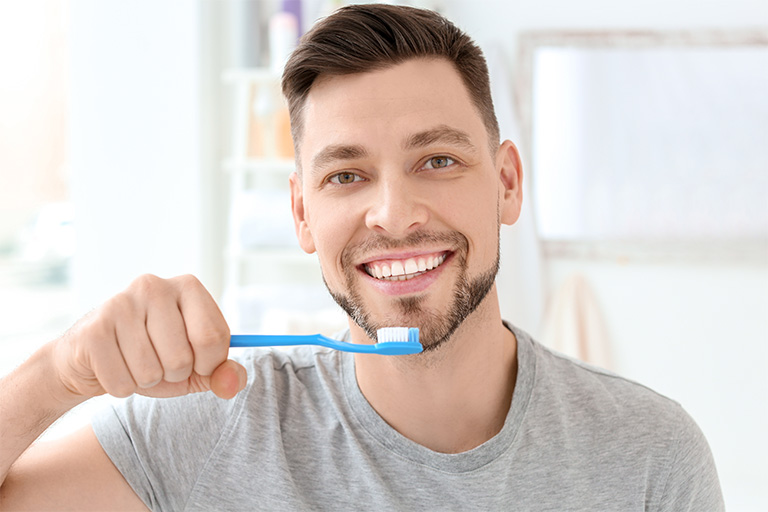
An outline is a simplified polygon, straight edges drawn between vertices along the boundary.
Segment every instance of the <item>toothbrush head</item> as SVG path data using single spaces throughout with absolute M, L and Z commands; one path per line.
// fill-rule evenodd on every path
M 381 328 L 377 332 L 377 343 L 374 345 L 376 353 L 383 355 L 403 355 L 419 353 L 423 351 L 423 347 L 419 341 L 419 328 L 397 327 Z

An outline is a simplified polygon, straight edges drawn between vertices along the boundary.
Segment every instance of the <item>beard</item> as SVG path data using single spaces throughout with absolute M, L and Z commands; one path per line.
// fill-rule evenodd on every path
M 326 287 L 335 301 L 372 340 L 376 340 L 378 329 L 391 326 L 418 327 L 420 341 L 424 348 L 424 353 L 435 351 L 448 342 L 459 327 L 479 306 L 492 288 L 499 270 L 500 252 L 497 244 L 495 261 L 486 269 L 476 276 L 469 278 L 467 264 L 468 240 L 458 232 L 441 233 L 417 232 L 399 241 L 379 235 L 375 235 L 362 244 L 342 253 L 342 266 L 345 274 L 346 290 L 342 292 L 332 290 L 323 277 Z M 426 242 L 448 244 L 452 247 L 453 261 L 460 271 L 452 292 L 452 300 L 447 310 L 439 311 L 426 306 L 426 296 L 420 295 L 394 299 L 394 308 L 377 316 L 367 307 L 358 290 L 359 276 L 353 261 L 357 261 L 354 255 L 380 249 L 401 249 L 405 247 L 416 247 Z

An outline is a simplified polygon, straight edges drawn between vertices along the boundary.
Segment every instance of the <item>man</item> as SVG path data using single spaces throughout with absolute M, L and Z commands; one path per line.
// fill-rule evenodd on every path
M 434 13 L 403 7 L 371 5 L 344 8 L 317 25 L 305 38 L 285 68 L 283 86 L 290 108 L 298 171 L 291 179 L 292 207 L 301 248 L 317 253 L 328 289 L 350 318 L 347 340 L 372 344 L 378 326 L 419 327 L 425 350 L 419 355 L 388 357 L 303 348 L 282 352 L 255 349 L 238 362 L 227 360 L 229 329 L 211 297 L 194 278 L 160 279 L 146 275 L 39 352 L 2 383 L 2 507 L 189 510 L 720 510 L 724 507 L 711 455 L 700 430 L 677 404 L 641 386 L 548 351 L 501 319 L 494 279 L 499 266 L 499 225 L 515 223 L 520 213 L 522 170 L 514 144 L 499 141 L 485 64 L 479 49 L 458 29 Z M 27 447 L 58 416 L 77 403 L 104 392 L 132 398 L 95 419 L 93 425 L 63 441 Z

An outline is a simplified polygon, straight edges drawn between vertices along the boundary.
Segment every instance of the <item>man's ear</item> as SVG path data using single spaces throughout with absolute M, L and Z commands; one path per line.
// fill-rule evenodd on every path
M 315 252 L 316 248 L 314 242 L 309 226 L 304 205 L 303 191 L 301 179 L 296 172 L 293 172 L 290 177 L 291 204 L 296 233 L 300 246 L 305 252 L 310 254 Z
M 521 160 L 516 146 L 510 140 L 505 140 L 501 145 L 496 157 L 496 167 L 499 173 L 500 185 L 499 190 L 500 214 L 502 224 L 512 225 L 518 220 L 521 210 L 523 196 L 522 187 L 523 174 Z

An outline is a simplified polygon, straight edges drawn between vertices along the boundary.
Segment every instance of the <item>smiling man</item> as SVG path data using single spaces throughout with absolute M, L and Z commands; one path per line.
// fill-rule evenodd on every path
M 498 318 L 496 295 L 484 301 L 493 287 L 499 263 L 499 223 L 513 224 L 520 213 L 522 176 L 518 156 L 512 143 L 491 144 L 489 133 L 455 67 L 445 59 L 426 56 L 367 73 L 323 76 L 314 82 L 302 106 L 299 161 L 301 176 L 294 174 L 291 181 L 297 230 L 302 247 L 309 253 L 317 250 L 327 287 L 353 320 L 353 333 L 375 338 L 376 329 L 389 325 L 420 326 L 422 342 L 430 353 L 448 341 L 459 327 L 484 339 L 511 335 Z M 303 62 L 297 59 L 286 72 L 285 83 L 291 96 L 292 71 Z M 471 314 L 482 304 L 483 314 Z
M 723 510 L 723 502 L 710 451 L 699 429 L 678 404 L 630 381 L 551 352 L 501 318 L 495 281 L 499 265 L 499 229 L 518 220 L 522 198 L 522 169 L 515 145 L 499 139 L 485 62 L 479 49 L 464 33 L 435 13 L 404 7 L 366 5 L 343 8 L 308 32 L 286 66 L 282 88 L 289 103 L 298 170 L 290 179 L 296 233 L 304 251 L 317 254 L 328 290 L 349 315 L 349 330 L 339 336 L 358 343 L 373 343 L 379 326 L 420 327 L 423 353 L 391 358 L 302 347 L 288 351 L 253 350 L 238 361 L 227 360 L 229 329 L 210 295 L 190 276 L 165 280 L 146 275 L 42 349 L 0 384 L 2 508 L 209 510 Z M 68 408 L 104 392 L 131 398 L 95 417 L 92 425 L 68 439 L 29 446 L 37 435 Z

